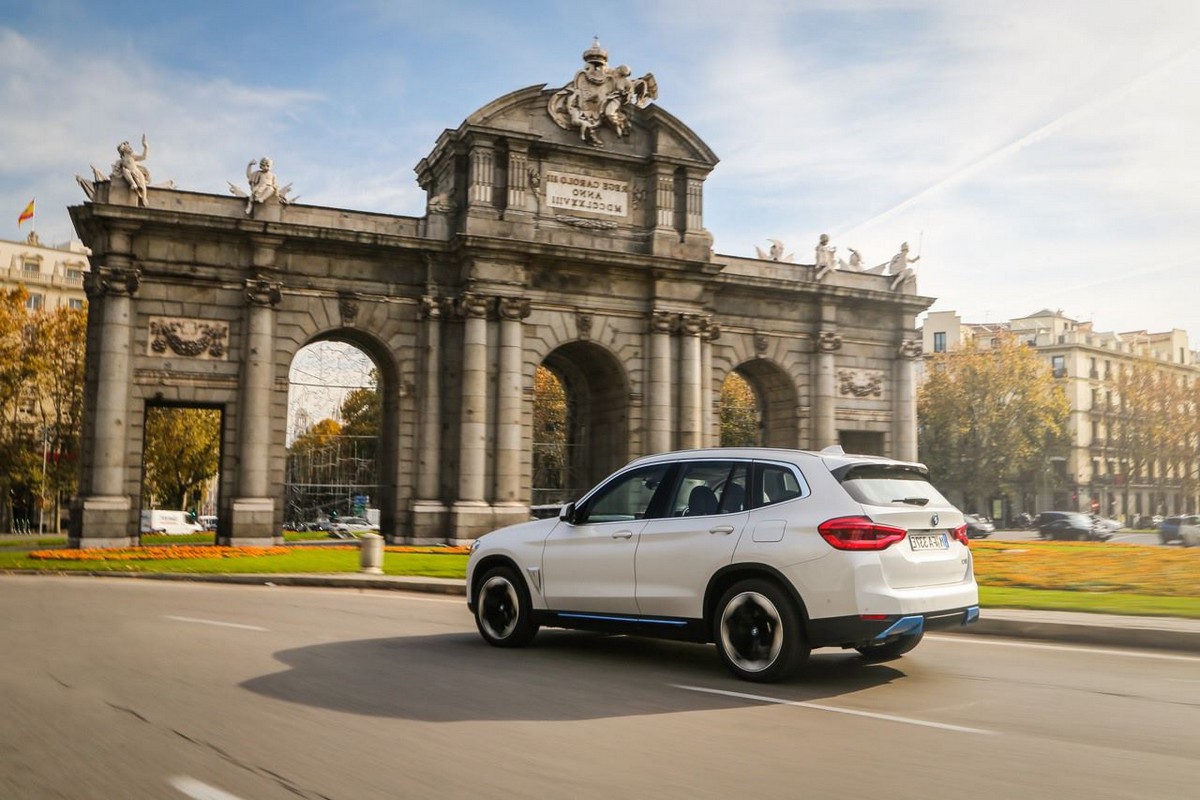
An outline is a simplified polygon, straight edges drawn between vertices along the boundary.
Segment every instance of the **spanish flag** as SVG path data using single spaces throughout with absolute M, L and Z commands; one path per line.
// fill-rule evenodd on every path
M 21 213 L 18 218 L 18 226 L 20 227 L 25 221 L 33 218 L 35 210 L 35 200 L 31 200 L 30 202 Z

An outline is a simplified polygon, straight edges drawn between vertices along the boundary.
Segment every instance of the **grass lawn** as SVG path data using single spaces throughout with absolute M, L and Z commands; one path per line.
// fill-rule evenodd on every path
M 975 541 L 971 543 L 983 606 L 1147 615 L 1167 615 L 1200 619 L 1200 549 L 1099 543 Z M 128 571 L 188 573 L 318 573 L 357 572 L 359 554 L 352 544 L 347 550 L 327 547 L 293 548 L 287 554 L 229 559 L 203 558 L 143 561 L 51 561 L 32 559 L 28 552 L 0 552 L 0 568 L 54 571 Z M 387 552 L 384 559 L 385 574 L 454 578 L 464 578 L 467 555 Z M 153 537 L 167 544 L 187 544 L 190 537 Z M 325 539 L 324 533 L 293 534 L 308 539 Z M 213 540 L 208 533 L 195 541 L 206 545 Z

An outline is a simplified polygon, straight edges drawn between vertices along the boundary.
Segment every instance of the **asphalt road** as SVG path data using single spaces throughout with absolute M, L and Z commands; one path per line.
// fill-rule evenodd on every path
M 803 679 L 769 687 L 735 681 L 724 672 L 711 647 L 544 630 L 530 650 L 502 651 L 482 644 L 461 599 L 401 593 L 32 576 L 1 576 L 0 798 L 258 798 L 824 798 L 1193 798 L 1200 783 L 1200 657 L 1135 650 L 1124 651 L 971 636 L 931 635 L 909 657 L 870 666 L 851 654 L 819 651 Z
M 1118 543 L 1162 546 L 1157 532 L 1122 530 L 1114 533 L 1108 542 Z M 987 538 L 1004 541 L 1030 541 L 1041 540 L 1036 529 L 1034 530 L 998 530 Z M 1168 546 L 1178 546 L 1177 542 Z

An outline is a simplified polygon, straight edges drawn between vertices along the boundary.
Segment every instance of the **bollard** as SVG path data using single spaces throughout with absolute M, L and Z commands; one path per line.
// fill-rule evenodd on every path
M 383 574 L 382 566 L 384 537 L 373 533 L 363 533 L 360 538 L 360 572 L 368 574 Z

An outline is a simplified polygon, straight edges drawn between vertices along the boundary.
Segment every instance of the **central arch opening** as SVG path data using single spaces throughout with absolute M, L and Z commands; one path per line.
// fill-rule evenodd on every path
M 605 349 L 589 342 L 573 342 L 553 350 L 537 369 L 534 387 L 533 474 L 531 503 L 535 513 L 551 510 L 576 498 L 629 459 L 628 381 L 618 361 Z
M 319 531 L 341 538 L 352 538 L 358 533 L 383 529 L 388 490 L 384 438 L 385 418 L 383 396 L 387 376 L 372 355 L 357 343 L 342 338 L 315 342 L 298 351 L 289 370 L 287 445 L 284 494 L 284 528 L 301 531 Z

